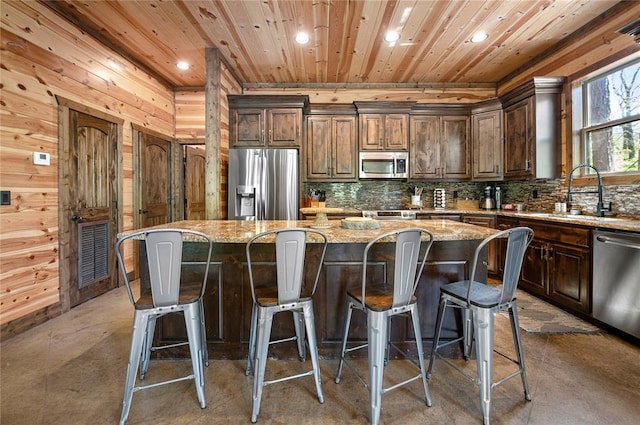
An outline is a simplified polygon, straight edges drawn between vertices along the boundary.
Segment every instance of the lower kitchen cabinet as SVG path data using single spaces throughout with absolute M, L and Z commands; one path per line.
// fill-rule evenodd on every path
M 591 310 L 591 278 L 590 273 L 591 251 L 591 230 L 578 226 L 566 225 L 562 226 L 531 220 L 520 220 L 519 225 L 532 228 L 535 234 L 534 239 L 526 252 L 522 268 L 520 287 L 571 311 L 588 314 Z
M 462 222 L 476 225 L 484 227 L 495 228 L 496 226 L 496 217 L 492 215 L 476 215 L 466 214 L 462 216 Z M 497 241 L 493 241 L 489 243 L 487 250 L 487 270 L 490 276 L 496 275 L 498 271 L 497 258 L 498 248 Z

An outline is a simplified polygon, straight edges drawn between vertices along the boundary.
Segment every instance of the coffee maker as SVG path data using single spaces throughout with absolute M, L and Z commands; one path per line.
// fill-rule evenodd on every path
M 484 190 L 484 196 L 480 203 L 480 208 L 486 210 L 490 210 L 495 209 L 496 205 L 495 200 L 495 194 L 494 190 L 491 186 L 487 186 Z

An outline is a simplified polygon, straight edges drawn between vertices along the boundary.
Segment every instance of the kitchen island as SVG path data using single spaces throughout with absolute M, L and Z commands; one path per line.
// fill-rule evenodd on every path
M 346 288 L 353 285 L 359 288 L 362 255 L 365 244 L 378 235 L 396 229 L 410 227 L 421 227 L 433 232 L 434 242 L 417 291 L 422 331 L 424 341 L 432 339 L 441 285 L 465 278 L 471 263 L 475 249 L 481 240 L 494 233 L 494 229 L 445 220 L 380 221 L 380 228 L 373 230 L 354 230 L 342 228 L 339 221 L 332 221 L 329 228 L 320 229 L 327 237 L 329 243 L 314 302 L 317 336 L 320 355 L 326 357 L 337 357 L 342 336 L 346 301 Z M 202 221 L 180 221 L 151 228 L 178 228 L 196 230 L 211 236 L 214 242 L 213 256 L 204 301 L 209 350 L 211 358 L 239 359 L 246 356 L 250 325 L 252 301 L 246 262 L 245 245 L 251 237 L 263 231 L 291 227 L 311 227 L 314 221 L 243 221 L 206 220 Z M 185 331 L 181 318 L 164 317 L 155 335 L 162 342 L 171 342 L 185 337 Z M 206 255 L 203 243 L 186 243 L 185 255 L 190 272 L 197 272 Z M 373 266 L 379 275 L 391 277 L 393 272 L 389 258 L 393 251 L 390 243 L 384 243 L 374 260 Z M 394 342 L 411 344 L 413 336 L 410 323 L 403 319 L 396 319 L 392 326 L 391 337 Z M 293 334 L 292 318 L 280 314 L 274 321 L 272 333 L 274 338 Z M 354 315 L 352 322 L 353 338 L 366 340 L 366 319 L 364 315 Z M 149 287 L 144 244 L 139 245 L 141 291 Z M 443 329 L 444 337 L 453 336 L 460 324 L 459 318 L 450 317 Z M 275 356 L 295 357 L 295 345 L 274 347 Z M 176 349 L 168 352 L 169 357 L 187 355 Z M 306 282 L 312 282 L 313 276 L 305 276 Z M 264 257 L 263 261 L 268 264 L 273 259 Z M 265 272 L 262 277 L 269 278 L 271 272 Z

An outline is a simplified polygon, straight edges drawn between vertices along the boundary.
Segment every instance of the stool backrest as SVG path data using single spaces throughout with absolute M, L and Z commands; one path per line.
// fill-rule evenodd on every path
M 502 293 L 500 303 L 508 302 L 514 299 L 516 290 L 520 276 L 523 261 L 526 250 L 533 238 L 534 234 L 532 229 L 525 227 L 519 227 L 507 230 L 508 234 L 508 239 L 504 265 Z
M 366 245 L 363 256 L 362 285 L 362 299 L 364 304 L 367 275 L 367 265 L 370 249 L 377 243 L 386 238 L 395 237 L 394 279 L 393 284 L 393 307 L 396 307 L 408 305 L 416 289 L 429 252 L 433 242 L 433 236 L 427 229 L 413 228 L 407 228 L 386 233 L 377 237 Z M 421 249 L 423 236 L 427 238 L 426 247 L 418 265 L 418 257 Z
M 315 291 L 319 278 L 326 251 L 327 239 L 323 233 L 313 229 L 295 228 L 287 228 L 263 232 L 255 236 L 248 241 L 246 248 L 249 276 L 253 297 L 255 302 L 255 290 L 251 251 L 252 245 L 262 239 L 266 239 L 275 235 L 275 244 L 278 303 L 281 304 L 299 301 L 304 280 L 306 248 L 308 233 L 318 235 L 322 244 L 322 253 L 320 257 L 311 292 L 311 296 Z
M 185 234 L 193 237 L 195 242 L 204 242 L 208 244 L 208 252 L 203 279 L 200 289 L 200 297 L 204 294 L 211 256 L 213 243 L 209 237 L 201 232 L 179 229 L 155 229 L 132 233 L 120 238 L 116 244 L 116 251 L 119 265 L 123 273 L 124 280 L 132 303 L 136 305 L 125 264 L 123 252 L 123 244 L 126 240 L 137 239 L 145 242 L 150 286 L 154 307 L 161 307 L 179 304 L 180 294 L 182 270 L 183 242 Z
M 501 238 L 508 238 L 506 252 L 504 259 L 503 268 L 502 287 L 500 299 L 494 301 L 500 304 L 512 301 L 514 299 L 526 250 L 533 238 L 534 234 L 533 230 L 527 227 L 516 227 L 498 232 L 483 240 L 480 245 L 476 248 L 470 281 L 475 281 L 475 275 L 480 264 L 487 264 L 482 262 L 480 257 L 482 252 L 491 241 Z M 469 285 L 467 296 L 467 302 L 469 302 L 472 285 Z

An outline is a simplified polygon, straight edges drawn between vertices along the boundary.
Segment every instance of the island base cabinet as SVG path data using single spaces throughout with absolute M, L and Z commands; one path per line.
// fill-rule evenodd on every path
M 217 359 L 246 359 L 252 308 L 251 288 L 243 244 L 214 244 L 214 260 L 210 268 L 204 300 L 205 317 L 210 358 Z M 360 288 L 363 244 L 329 244 L 314 300 L 315 321 L 319 352 L 324 358 L 336 358 L 339 354 L 344 328 L 348 288 Z M 424 349 L 430 349 L 433 336 L 441 285 L 464 279 L 472 261 L 473 253 L 479 241 L 447 241 L 434 243 L 429 255 L 428 264 L 422 274 L 417 292 Z M 393 244 L 381 244 L 371 264 L 370 274 L 377 283 L 391 282 L 393 269 L 390 259 L 393 252 Z M 155 338 L 157 343 L 173 343 L 187 338 L 182 317 L 175 315 L 164 317 L 157 329 Z M 399 317 L 392 321 L 391 340 L 408 349 L 416 346 L 410 318 Z M 256 246 L 255 258 L 260 264 L 258 273 L 253 274 L 258 286 L 275 277 L 275 262 L 263 247 Z M 202 261 L 206 254 L 204 245 L 192 244 L 185 254 L 190 262 L 190 272 L 195 276 L 204 272 Z M 294 334 L 292 315 L 282 313 L 274 318 L 272 338 L 288 337 Z M 366 315 L 353 312 L 349 341 L 366 341 Z M 451 338 L 457 336 L 462 324 L 460 316 L 452 315 L 444 320 L 443 338 Z M 298 354 L 294 343 L 274 345 L 270 355 L 282 358 L 296 358 Z M 149 291 L 148 273 L 143 272 L 146 268 L 146 253 L 141 242 L 140 255 L 141 272 L 140 279 L 142 291 Z M 161 351 L 159 355 L 170 357 L 189 357 L 188 348 L 179 347 Z M 306 258 L 313 263 L 319 256 L 312 246 Z M 305 275 L 305 285 L 311 285 L 315 276 L 311 270 Z M 361 354 L 366 357 L 366 349 Z

